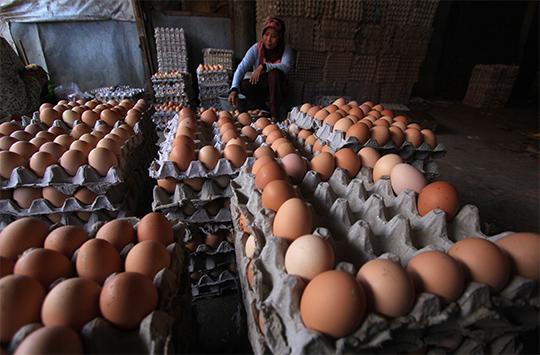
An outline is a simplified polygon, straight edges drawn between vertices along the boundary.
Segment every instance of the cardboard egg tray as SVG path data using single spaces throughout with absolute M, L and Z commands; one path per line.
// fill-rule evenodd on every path
M 198 247 L 196 251 L 190 254 L 188 266 L 188 273 L 199 272 L 205 272 L 213 270 L 223 266 L 228 266 L 235 262 L 234 246 L 226 241 L 222 241 L 216 249 L 212 249 L 203 244 Z
M 210 272 L 206 272 L 197 280 L 191 284 L 191 288 L 193 300 L 204 298 L 221 296 L 231 291 L 238 289 L 238 275 L 230 271 L 228 267 L 223 270 L 214 270 Z
M 185 349 L 176 349 L 172 342 L 174 330 L 182 329 L 187 333 L 190 326 L 190 320 L 185 310 L 190 308 L 190 298 L 187 291 L 187 282 L 188 278 L 185 272 L 185 254 L 180 243 L 185 232 L 183 224 L 175 224 L 173 228 L 175 241 L 166 247 L 171 256 L 171 265 L 161 270 L 155 275 L 153 282 L 158 292 L 158 303 L 157 308 L 143 319 L 137 329 L 131 330 L 123 330 L 116 327 L 103 318 L 98 317 L 85 324 L 80 334 L 82 339 L 85 353 L 140 353 L 153 354 L 157 353 L 172 354 Z M 21 327 L 14 336 L 8 347 L 10 353 L 14 352 L 18 346 L 30 332 L 39 327 L 40 323 L 33 323 Z M 93 238 L 104 222 L 96 222 L 85 226 L 88 233 Z M 134 244 L 130 243 L 123 248 L 120 254 L 123 263 Z M 138 219 L 133 217 L 126 218 L 137 230 Z M 63 280 L 59 279 L 52 284 L 49 290 Z M 76 260 L 78 250 L 74 252 L 72 263 Z M 181 340 L 180 347 L 185 346 Z
M 294 107 L 290 113 L 289 117 L 290 121 L 296 124 L 299 128 L 312 130 L 319 139 L 327 143 L 332 150 L 335 151 L 345 147 L 351 148 L 356 152 L 364 147 L 371 147 L 376 149 L 382 154 L 395 153 L 399 155 L 405 160 L 422 160 L 438 158 L 442 157 L 446 154 L 446 150 L 443 144 L 439 144 L 433 149 L 425 143 L 416 148 L 412 146 L 409 142 L 404 142 L 401 147 L 395 146 L 391 138 L 388 143 L 383 146 L 379 146 L 373 138 L 369 138 L 366 143 L 360 144 L 356 138 L 352 137 L 346 138 L 344 132 L 334 131 L 331 126 L 314 119 L 304 113 L 299 111 L 298 107 Z
M 220 208 L 216 215 L 211 215 L 203 208 L 195 209 L 192 213 L 192 210 L 188 211 L 187 206 L 181 209 L 176 207 L 160 209 L 156 210 L 164 214 L 169 220 L 174 221 L 181 220 L 190 223 L 226 223 L 231 221 L 231 213 L 229 207 L 224 207 Z
M 202 207 L 209 202 L 222 198 L 230 198 L 232 195 L 232 190 L 229 183 L 223 188 L 213 179 L 205 179 L 202 186 L 201 190 L 197 192 L 187 185 L 183 183 L 176 183 L 175 192 L 171 194 L 157 186 L 154 187 L 153 192 L 153 198 L 152 209 L 157 210 L 175 207 L 182 207 L 189 203 L 198 208 Z
M 167 124 L 172 118 L 176 113 L 176 112 L 161 111 L 157 111 L 152 114 L 151 118 L 154 123 L 159 130 L 163 130 L 166 128 Z
M 242 285 L 245 307 L 248 314 L 250 340 L 255 353 L 344 353 L 359 352 L 378 353 L 414 351 L 423 347 L 461 353 L 480 347 L 493 353 L 501 353 L 513 348 L 518 348 L 516 338 L 519 332 L 537 327 L 540 302 L 537 283 L 516 275 L 498 295 L 491 295 L 488 286 L 474 282 L 470 283 L 456 302 L 443 306 L 435 295 L 424 293 L 419 295 L 409 315 L 392 319 L 385 318 L 373 313 L 368 314 L 358 330 L 349 336 L 334 340 L 304 327 L 300 317 L 299 302 L 305 283 L 299 278 L 287 274 L 284 267 L 284 258 L 288 243 L 284 240 L 273 236 L 271 224 L 275 213 L 261 207 L 260 196 L 254 185 L 253 176 L 244 171 L 233 182 L 235 195 L 230 199 L 235 227 L 235 247 L 240 281 Z M 404 265 L 418 252 L 435 249 L 447 251 L 454 242 L 470 236 L 488 237 L 481 233 L 478 211 L 475 206 L 465 205 L 451 223 L 447 223 L 443 212 L 436 210 L 423 217 L 418 216 L 414 192 L 407 191 L 395 197 L 388 180 L 382 179 L 373 184 L 363 169 L 358 177 L 350 181 L 341 169 L 337 169 L 329 181 L 320 183 L 315 172 L 309 172 L 297 189 L 312 206 L 315 233 L 333 243 L 338 263 L 336 267 L 354 275 L 361 264 L 375 258 L 390 258 Z M 241 232 L 239 219 L 241 214 L 245 218 L 255 239 L 257 248 L 253 260 L 253 291 L 247 285 L 246 268 L 249 260 L 244 253 L 244 244 L 249 234 Z M 262 331 L 259 326 L 259 315 L 266 325 Z M 489 238 L 493 240 L 502 237 L 504 233 Z

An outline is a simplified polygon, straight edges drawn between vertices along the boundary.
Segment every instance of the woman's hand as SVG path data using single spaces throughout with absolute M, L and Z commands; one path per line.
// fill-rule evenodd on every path
M 255 70 L 252 74 L 252 75 L 250 79 L 250 83 L 253 85 L 257 84 L 264 69 L 264 67 L 261 63 Z
M 237 91 L 233 90 L 234 91 L 231 91 L 228 97 L 228 101 L 232 106 L 236 107 L 238 103 L 238 95 Z

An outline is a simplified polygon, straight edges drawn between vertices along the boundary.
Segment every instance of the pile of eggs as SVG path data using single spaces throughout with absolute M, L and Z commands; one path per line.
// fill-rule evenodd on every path
M 102 317 L 117 327 L 126 330 L 137 328 L 142 320 L 158 306 L 158 292 L 152 281 L 159 271 L 171 266 L 171 256 L 167 248 L 174 242 L 173 230 L 169 221 L 162 214 L 150 213 L 141 219 L 135 228 L 129 221 L 118 219 L 105 223 L 92 239 L 83 228 L 72 226 L 63 226 L 49 232 L 47 224 L 37 219 L 29 217 L 17 220 L 9 225 L 0 232 L 0 307 L 3 311 L 0 326 L 0 339 L 3 343 L 10 341 L 19 328 L 29 323 L 42 323 L 45 327 L 38 334 L 52 328 L 64 329 L 60 333 L 75 333 L 65 345 L 80 344 L 78 334 L 84 325 L 97 317 Z M 31 353 L 44 353 L 42 346 L 52 346 L 56 337 L 45 342 L 35 341 L 36 335 L 27 337 L 20 346 L 20 350 L 25 349 Z
M 224 71 L 224 69 L 223 65 L 217 64 L 219 65 L 200 64 L 199 65 L 197 68 L 197 73 L 202 73 L 218 71 Z
M 384 146 L 391 140 L 396 147 L 400 147 L 406 142 L 417 148 L 424 142 L 433 150 L 437 145 L 436 135 L 430 129 L 422 129 L 418 123 L 410 123 L 408 118 L 403 115 L 394 115 L 393 110 L 385 109 L 382 105 L 367 101 L 359 105 L 356 101 L 345 102 L 342 97 L 325 107 L 304 103 L 299 110 L 315 120 L 328 125 L 335 131 L 343 132 L 346 138 L 353 137 L 357 139 L 360 144 L 365 144 L 370 138 L 374 139 L 379 146 Z M 319 151 L 323 150 L 322 143 L 317 143 L 317 138 L 308 130 L 300 130 L 291 132 L 303 140 L 306 145 L 313 146 L 313 151 Z
M 129 138 L 134 135 L 133 127 L 141 118 L 142 114 L 146 108 L 146 104 L 141 100 L 135 105 L 130 100 L 124 100 L 119 103 L 112 101 L 102 104 L 92 100 L 87 102 L 80 100 L 76 102 L 66 102 L 62 100 L 55 106 L 48 103 L 41 105 L 39 113 L 41 124 L 33 123 L 23 128 L 14 122 L 6 122 L 0 125 L 0 176 L 5 179 L 9 179 L 14 169 L 21 166 L 28 168 L 38 177 L 43 177 L 47 168 L 52 165 L 60 165 L 69 176 L 75 176 L 80 167 L 87 164 L 96 170 L 99 175 L 105 176 L 111 167 L 118 166 L 122 147 Z M 59 119 L 71 129 L 69 131 L 53 123 Z
M 169 112 L 180 112 L 180 111 L 183 107 L 184 106 L 180 103 L 173 101 L 166 101 L 166 102 L 159 104 L 154 104 L 154 108 L 156 111 Z

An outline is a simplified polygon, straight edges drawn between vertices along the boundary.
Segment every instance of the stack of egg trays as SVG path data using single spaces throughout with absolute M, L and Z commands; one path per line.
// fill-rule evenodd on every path
M 336 151 L 344 147 L 349 147 L 356 151 L 360 150 L 363 147 L 372 147 L 378 150 L 382 155 L 392 153 L 398 154 L 403 160 L 412 161 L 420 160 L 420 161 L 433 159 L 442 157 L 446 154 L 446 150 L 443 144 L 439 144 L 433 149 L 424 142 L 419 147 L 415 148 L 408 142 L 404 142 L 401 147 L 396 147 L 391 139 L 385 146 L 379 146 L 377 142 L 372 138 L 368 139 L 364 144 L 360 144 L 356 138 L 352 137 L 346 138 L 344 133 L 338 131 L 334 132 L 332 127 L 317 120 L 300 111 L 297 106 L 291 110 L 289 117 L 290 121 L 302 129 L 307 129 L 315 132 L 315 136 L 328 144 L 332 150 Z
M 186 105 L 193 96 L 192 79 L 191 74 L 187 72 L 181 72 L 172 77 L 162 78 L 152 76 L 152 83 L 155 99 L 156 97 L 156 102 L 160 103 L 168 101 L 172 101 L 179 102 Z
M 235 253 L 233 240 L 225 239 L 214 249 L 203 243 L 199 244 L 195 250 L 189 254 L 188 274 L 192 275 L 191 290 L 193 300 L 211 297 L 216 297 L 238 289 L 238 277 L 235 271 Z M 191 223 L 187 226 L 184 241 L 189 242 L 195 234 L 204 234 L 217 233 L 224 230 L 232 236 L 233 230 L 232 223 L 230 222 L 217 223 L 195 224 Z
M 234 54 L 233 50 L 223 49 L 209 48 L 205 48 L 202 50 L 203 54 L 203 58 L 204 64 L 213 65 L 222 65 L 225 70 L 232 71 L 233 69 L 233 54 Z
M 105 102 L 111 100 L 121 100 L 126 99 L 137 100 L 142 97 L 144 93 L 144 89 L 140 88 L 133 88 L 128 85 L 120 85 L 118 86 L 105 87 L 94 89 L 89 91 L 89 96 L 101 101 Z
M 175 114 L 178 114 L 176 112 L 164 111 L 160 111 L 156 110 L 152 115 L 151 118 L 155 125 L 156 125 L 157 129 L 163 131 L 167 125 L 168 122 L 173 118 Z
M 187 346 L 187 338 L 173 343 L 173 332 L 187 333 L 191 327 L 191 320 L 185 310 L 191 307 L 188 291 L 185 256 L 181 242 L 184 237 L 185 232 L 183 224 L 173 225 L 174 242 L 166 247 L 172 257 L 170 266 L 159 271 L 155 276 L 153 282 L 158 292 L 158 303 L 157 308 L 143 319 L 137 329 L 131 330 L 123 330 L 116 327 L 103 318 L 98 317 L 85 324 L 80 333 L 85 353 L 118 353 L 171 354 L 184 351 Z M 9 353 L 13 353 L 26 336 L 42 325 L 38 323 L 32 323 L 21 327 L 16 333 L 8 347 Z M 91 237 L 94 238 L 98 230 L 105 222 L 97 221 L 92 224 L 88 223 L 84 227 Z M 134 244 L 130 243 L 123 248 L 120 254 L 123 263 Z M 134 217 L 123 218 L 130 222 L 136 230 L 139 219 Z M 51 285 L 50 289 L 63 280 L 63 278 L 57 280 Z M 72 262 L 76 260 L 77 251 L 75 251 Z M 174 345 L 180 348 L 175 350 Z
M 253 176 L 245 170 L 232 182 L 235 194 L 231 200 L 231 206 L 235 228 L 235 245 L 239 274 L 245 306 L 249 321 L 249 335 L 254 352 L 258 354 L 281 353 L 393 353 L 423 349 L 430 353 L 467 353 L 482 351 L 493 353 L 518 353 L 522 345 L 516 340 L 519 332 L 537 328 L 540 302 L 537 282 L 515 275 L 499 294 L 491 295 L 488 286 L 474 282 L 469 283 L 461 296 L 456 302 L 443 307 L 436 296 L 426 293 L 419 294 L 409 315 L 389 320 L 373 313 L 367 315 L 359 329 L 349 336 L 334 340 L 304 327 L 299 314 L 300 299 L 305 283 L 299 278 L 287 274 L 284 267 L 284 256 L 289 243 L 272 235 L 271 223 L 275 212 L 262 208 L 260 195 L 256 190 Z M 405 266 L 414 255 L 425 250 L 447 251 L 455 242 L 473 235 L 496 241 L 509 233 L 504 233 L 489 238 L 481 233 L 478 209 L 471 205 L 464 205 L 451 223 L 446 222 L 444 211 L 436 210 L 423 217 L 418 215 L 414 192 L 409 190 L 396 197 L 392 191 L 389 179 L 384 178 L 372 184 L 370 169 L 363 167 L 355 179 L 349 180 L 344 171 L 338 168 L 327 182 L 321 182 L 315 172 L 309 171 L 297 189 L 312 206 L 315 233 L 332 242 L 336 253 L 337 267 L 354 275 L 360 264 L 375 258 L 390 258 Z M 249 290 L 245 273 L 249 259 L 245 256 L 244 247 L 248 234 L 242 231 L 246 224 L 254 237 L 257 248 L 253 260 L 253 291 Z
M 4 191 L 22 187 L 42 188 L 51 186 L 70 197 L 81 187 L 85 187 L 98 195 L 94 201 L 88 205 L 83 204 L 72 197 L 67 199 L 61 207 L 55 207 L 43 199 L 35 200 L 29 208 L 25 209 L 21 208 L 11 199 L 0 199 L 0 214 L 5 216 L 4 221 L 9 221 L 17 218 L 31 216 L 42 216 L 56 214 L 59 221 L 65 220 L 62 216 L 84 213 L 89 214 L 85 218 L 90 219 L 92 215 L 105 217 L 109 215 L 108 219 L 115 218 L 123 211 L 130 208 L 134 203 L 131 194 L 127 194 L 128 198 L 123 200 L 119 196 L 122 192 L 123 185 L 129 186 L 137 183 L 138 179 L 128 179 L 131 184 L 127 184 L 123 176 L 130 170 L 132 178 L 134 169 L 133 164 L 138 162 L 132 158 L 139 155 L 135 154 L 144 141 L 143 135 L 138 122 L 134 128 L 135 134 L 122 147 L 118 167 L 111 167 L 105 176 L 101 176 L 89 165 L 80 166 L 75 176 L 68 175 L 63 168 L 56 164 L 46 168 L 43 177 L 38 177 L 29 169 L 23 166 L 14 169 L 9 179 L 0 177 L 0 190 Z M 68 129 L 62 121 L 57 120 L 53 124 Z M 28 124 L 40 124 L 35 118 L 24 122 Z M 95 214 L 99 211 L 110 211 L 111 213 Z

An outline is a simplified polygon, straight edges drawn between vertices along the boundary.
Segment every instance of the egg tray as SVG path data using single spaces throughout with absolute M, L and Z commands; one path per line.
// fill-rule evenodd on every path
M 209 202 L 222 198 L 230 198 L 232 195 L 232 190 L 229 184 L 225 188 L 221 188 L 215 180 L 211 179 L 205 179 L 202 186 L 201 190 L 197 192 L 187 185 L 183 183 L 177 183 L 173 194 L 171 194 L 157 186 L 154 187 L 153 192 L 152 210 L 158 210 L 164 208 L 182 207 L 187 204 L 190 203 L 197 208 L 203 207 L 205 205 Z
M 229 207 L 224 207 L 220 208 L 216 215 L 213 216 L 208 214 L 208 212 L 204 209 L 197 209 L 191 214 L 187 213 L 182 209 L 176 207 L 174 208 L 169 208 L 159 209 L 155 210 L 164 214 L 169 220 L 174 221 L 178 220 L 190 223 L 226 223 L 231 221 L 231 213 Z
M 217 268 L 230 265 L 235 262 L 235 258 L 234 247 L 229 243 L 223 240 L 218 247 L 211 251 L 213 254 L 208 254 L 199 252 L 199 248 L 207 245 L 199 245 L 197 252 L 191 253 L 189 257 L 188 268 L 188 273 L 197 272 L 205 272 L 217 269 Z
M 299 128 L 311 130 L 315 132 L 315 136 L 324 142 L 326 142 L 333 151 L 336 151 L 347 146 L 356 152 L 365 147 L 371 147 L 376 149 L 382 154 L 395 153 L 399 155 L 405 160 L 424 160 L 430 158 L 441 158 L 446 154 L 446 150 L 444 144 L 439 144 L 433 149 L 425 143 L 416 148 L 412 146 L 409 142 L 405 142 L 398 148 L 391 139 L 384 146 L 380 146 L 373 138 L 369 138 L 364 144 L 359 143 L 357 139 L 353 137 L 346 138 L 344 132 L 334 131 L 329 125 L 322 123 L 299 111 L 295 106 L 290 113 L 289 118 L 292 123 L 296 124 Z
M 379 352 L 411 330 L 422 330 L 413 341 L 420 344 L 427 333 L 446 328 L 448 332 L 439 337 L 432 335 L 439 343 L 443 343 L 448 333 L 467 335 L 473 330 L 477 331 L 476 337 L 487 343 L 506 333 L 514 333 L 536 327 L 538 312 L 539 302 L 537 284 L 516 275 L 499 295 L 491 296 L 486 285 L 471 282 L 457 301 L 443 308 L 437 297 L 426 293 L 420 294 L 408 316 L 389 320 L 372 313 L 368 315 L 358 330 L 350 336 L 332 341 L 319 333 L 308 330 L 302 324 L 299 313 L 299 301 L 305 284 L 297 277 L 287 275 L 284 268 L 284 257 L 288 242 L 272 235 L 271 224 L 274 212 L 260 208 L 260 194 L 255 191 L 252 175 L 243 172 L 234 182 L 235 194 L 231 202 L 233 221 L 236 225 L 235 248 L 246 310 L 250 320 L 250 337 L 255 353 L 313 353 Z M 367 188 L 374 193 L 366 200 L 348 190 L 350 200 L 363 207 L 362 219 L 355 219 L 346 199 L 331 195 L 329 187 L 336 182 L 313 184 L 308 182 L 317 175 L 310 171 L 299 188 L 313 205 L 315 210 L 323 212 L 321 217 L 313 213 L 315 222 L 320 224 L 314 232 L 333 242 L 337 260 L 343 260 L 336 267 L 354 274 L 357 266 L 375 257 L 389 258 L 406 264 L 411 257 L 424 250 L 447 250 L 453 242 L 448 238 L 447 232 L 457 241 L 471 235 L 485 236 L 480 232 L 478 212 L 474 206 L 465 206 L 448 227 L 443 212 L 435 211 L 414 221 L 416 211 L 414 194 L 407 192 L 394 197 L 386 193 L 389 189 L 388 181 L 380 181 Z M 249 291 L 245 272 L 249 259 L 244 255 L 243 244 L 247 237 L 238 227 L 240 214 L 247 218 L 258 246 L 253 261 L 254 281 L 253 292 Z M 262 336 L 255 323 L 255 311 L 262 312 L 266 325 L 266 337 Z M 511 318 L 503 316 L 504 308 L 514 312 Z M 385 198 L 396 202 L 395 206 L 384 206 Z M 394 217 L 388 222 L 385 215 L 395 210 Z M 340 168 L 332 177 L 334 181 L 338 180 Z M 347 190 L 349 185 L 341 184 L 341 191 Z M 525 311 L 519 315 L 515 313 L 516 308 Z M 334 240 L 332 234 L 343 237 Z M 405 347 L 399 351 L 414 350 Z M 504 234 L 490 238 L 501 238 Z
M 218 297 L 232 291 L 236 291 L 238 288 L 238 275 L 231 272 L 227 269 L 215 275 L 205 273 L 196 281 L 191 284 L 192 297 L 194 301 L 203 298 Z
M 176 113 L 177 112 L 157 111 L 153 114 L 152 114 L 151 118 L 154 123 L 159 130 L 163 130 L 166 128 L 167 122 L 171 120 L 171 119 Z
M 180 312 L 179 308 L 190 309 L 190 298 L 186 297 L 188 286 L 185 270 L 185 254 L 179 242 L 183 239 L 184 230 L 182 224 L 177 224 L 173 227 L 175 241 L 166 247 L 171 256 L 171 264 L 168 268 L 164 268 L 155 275 L 153 282 L 159 294 L 157 308 L 143 319 L 137 329 L 131 330 L 123 330 L 116 327 L 103 318 L 98 317 L 85 324 L 80 333 L 86 353 L 162 353 L 171 354 L 176 352 L 172 342 L 174 325 L 187 329 L 191 326 L 185 321 L 178 319 L 180 314 L 184 317 L 188 312 Z M 36 323 L 22 326 L 14 336 L 9 346 L 10 353 L 15 351 L 17 347 L 31 331 L 36 329 Z M 105 222 L 99 221 L 87 226 L 87 230 L 92 238 Z M 123 262 L 134 244 L 130 243 L 124 247 L 120 253 Z M 139 219 L 133 217 L 123 218 L 131 223 L 136 230 Z M 51 289 L 64 279 L 59 279 L 52 284 Z M 76 260 L 78 249 L 72 257 L 72 263 Z

